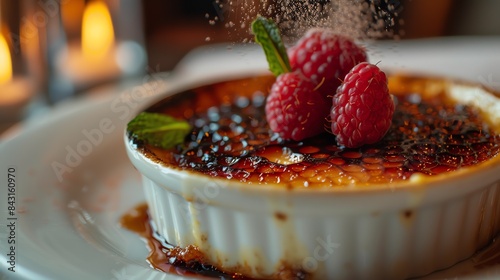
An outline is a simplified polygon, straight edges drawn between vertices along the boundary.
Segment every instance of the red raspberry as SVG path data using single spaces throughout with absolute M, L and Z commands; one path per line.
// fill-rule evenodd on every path
M 367 61 L 367 56 L 364 49 L 357 45 L 350 39 L 327 30 L 321 29 L 311 29 L 292 47 L 288 51 L 289 59 L 292 70 L 300 70 L 305 77 L 310 79 L 317 85 L 321 84 L 319 90 L 325 94 L 325 98 L 333 96 L 337 88 L 347 73 L 358 63 Z
M 278 76 L 272 87 L 266 103 L 265 112 L 266 110 L 266 117 L 271 129 L 285 139 L 292 139 L 298 141 L 321 133 L 325 131 L 323 124 L 331 107 L 331 102 L 325 102 L 323 97 L 319 92 L 315 90 L 315 85 L 308 80 L 303 78 L 300 73 L 294 72 L 289 72 Z
M 394 111 L 394 104 L 388 89 L 386 75 L 376 66 L 365 62 L 357 65 L 347 74 L 342 85 L 337 89 L 337 93 L 333 98 L 333 105 L 330 114 L 332 123 L 331 126 L 332 133 L 336 135 L 338 144 L 346 147 L 353 148 L 361 146 L 365 144 L 372 144 L 378 142 L 387 132 L 391 124 Z

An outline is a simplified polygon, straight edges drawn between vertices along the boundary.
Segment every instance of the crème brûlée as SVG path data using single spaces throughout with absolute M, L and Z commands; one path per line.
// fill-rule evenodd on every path
M 187 120 L 193 128 L 182 144 L 170 149 L 162 149 L 137 140 L 132 134 L 126 134 L 127 151 L 132 162 L 143 176 L 144 188 L 153 224 L 158 232 L 166 241 L 179 247 L 196 246 L 210 264 L 225 272 L 236 273 L 255 278 L 283 278 L 283 268 L 312 279 L 338 279 L 373 278 L 396 279 L 422 275 L 445 268 L 471 256 L 474 252 L 488 244 L 500 230 L 500 98 L 498 94 L 477 85 L 436 78 L 395 75 L 389 76 L 389 88 L 396 105 L 392 125 L 381 142 L 352 149 L 337 145 L 334 135 L 326 133 L 297 142 L 283 139 L 269 129 L 264 113 L 265 98 L 275 78 L 264 75 L 219 82 L 173 93 L 146 110 Z

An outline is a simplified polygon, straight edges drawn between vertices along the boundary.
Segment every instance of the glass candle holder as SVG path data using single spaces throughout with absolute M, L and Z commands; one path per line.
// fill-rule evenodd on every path
M 25 13 L 25 1 L 18 1 L 0 0 L 0 132 L 4 130 L 12 124 L 25 118 L 34 111 L 33 105 L 34 101 L 44 99 L 41 93 L 42 83 L 42 77 L 38 76 L 36 72 L 41 73 L 39 66 L 40 57 L 39 35 L 37 27 L 33 29 L 28 26 L 31 22 Z
M 145 72 L 146 56 L 144 45 L 142 22 L 141 2 L 136 0 L 85 1 L 81 0 L 60 1 L 61 23 L 67 39 L 67 43 L 59 48 L 52 58 L 57 79 L 55 83 L 71 83 L 74 91 L 79 92 L 97 85 L 139 75 Z

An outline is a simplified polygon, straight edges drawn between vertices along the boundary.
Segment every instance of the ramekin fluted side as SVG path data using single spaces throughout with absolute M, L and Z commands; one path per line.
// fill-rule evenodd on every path
M 236 271 L 254 277 L 270 277 L 283 268 L 297 269 L 308 273 L 315 279 L 403 279 L 408 277 L 425 275 L 436 270 L 448 267 L 470 256 L 479 249 L 487 245 L 500 230 L 500 182 L 496 181 L 490 184 L 437 203 L 409 203 L 405 205 L 355 212 L 345 212 L 334 203 L 318 201 L 317 208 L 322 211 L 307 211 L 298 199 L 287 198 L 286 192 L 280 197 L 247 197 L 245 192 L 231 194 L 227 198 L 242 202 L 242 206 L 229 206 L 214 202 L 213 197 L 224 195 L 230 186 L 216 186 L 210 191 L 198 187 L 208 182 L 191 178 L 184 187 L 198 189 L 198 195 L 188 194 L 179 190 L 183 188 L 169 184 L 184 184 L 176 179 L 163 183 L 143 175 L 144 189 L 152 218 L 160 235 L 170 243 L 180 246 L 195 245 L 221 270 Z M 244 206 L 246 200 L 253 200 L 254 210 Z M 401 200 L 400 194 L 394 191 L 394 200 Z M 360 192 L 360 197 L 368 195 Z

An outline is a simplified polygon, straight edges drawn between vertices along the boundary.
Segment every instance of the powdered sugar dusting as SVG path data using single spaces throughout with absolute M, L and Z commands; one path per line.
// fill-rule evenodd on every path
M 398 17 L 403 8 L 399 0 L 282 0 L 278 1 L 264 0 L 215 0 L 214 5 L 217 11 L 217 16 L 207 18 L 211 24 L 218 21 L 222 21 L 229 35 L 238 35 L 245 43 L 251 39 L 250 24 L 257 15 L 272 18 L 279 26 L 285 41 L 289 44 L 294 42 L 304 34 L 308 29 L 318 27 L 329 29 L 336 33 L 348 36 L 358 40 L 388 38 L 399 38 L 397 27 L 400 23 Z

